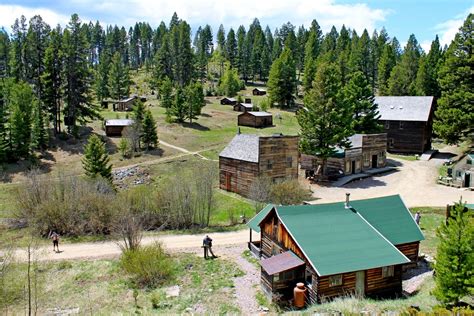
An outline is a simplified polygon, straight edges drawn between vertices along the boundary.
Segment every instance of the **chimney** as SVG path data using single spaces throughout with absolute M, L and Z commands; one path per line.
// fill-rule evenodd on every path
M 351 207 L 349 203 L 350 201 L 350 193 L 346 193 L 345 209 L 351 209 Z

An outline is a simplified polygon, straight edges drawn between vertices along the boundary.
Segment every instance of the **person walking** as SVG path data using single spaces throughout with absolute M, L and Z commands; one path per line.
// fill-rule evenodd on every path
M 51 240 L 52 238 L 53 246 L 53 251 L 54 251 L 58 253 L 60 252 L 59 247 L 59 234 L 58 234 L 54 231 L 53 231 L 50 236 Z M 57 251 L 56 250 L 57 248 Z
M 420 225 L 420 223 L 421 215 L 419 211 L 417 211 L 414 217 L 414 219 L 418 226 Z
M 208 252 L 209 246 L 208 241 L 208 237 L 207 234 L 203 240 L 203 244 L 202 247 L 204 250 L 204 259 L 208 259 Z
M 207 234 L 206 236 L 208 248 L 208 252 L 212 255 L 211 259 L 217 258 L 217 256 L 215 256 L 212 250 L 212 240 Z

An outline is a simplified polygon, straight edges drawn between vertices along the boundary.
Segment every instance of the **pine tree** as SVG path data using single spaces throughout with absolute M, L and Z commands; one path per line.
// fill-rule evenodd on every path
M 84 124 L 90 119 L 100 119 L 99 108 L 92 104 L 90 99 L 91 75 L 88 62 L 88 45 L 86 35 L 84 31 L 81 27 L 81 23 L 77 14 L 73 14 L 71 19 L 63 35 L 64 70 L 64 80 L 65 122 L 68 127 L 68 132 L 77 137 L 78 131 L 78 123 Z
M 93 178 L 101 177 L 107 181 L 112 182 L 112 166 L 110 163 L 110 159 L 107 152 L 104 144 L 100 138 L 96 134 L 92 134 L 89 138 L 87 143 L 84 148 L 84 157 L 82 160 L 83 167 L 85 171 L 86 176 Z
M 430 50 L 428 54 L 420 59 L 420 64 L 417 75 L 416 80 L 416 91 L 418 95 L 434 96 L 439 99 L 440 94 L 440 90 L 438 82 L 438 73 L 442 56 L 442 52 L 441 50 L 438 36 L 436 36 L 435 40 L 432 42 Z
M 11 91 L 11 87 L 12 79 L 2 79 L 0 82 L 0 165 L 1 165 L 7 162 L 9 154 L 9 149 L 8 132 L 7 127 L 9 111 L 8 104 L 8 95 Z
M 98 101 L 102 101 L 106 98 L 110 97 L 109 88 L 109 68 L 111 71 L 110 65 L 111 63 L 109 55 L 106 52 L 99 57 L 99 63 L 95 72 L 95 82 L 94 86 L 96 95 Z
M 226 46 L 225 35 L 225 30 L 223 25 L 221 24 L 219 27 L 217 34 L 217 48 L 221 53 L 225 55 Z
M 441 90 L 441 97 L 438 101 L 438 108 L 435 113 L 434 129 L 438 136 L 450 144 L 458 143 L 463 136 L 470 135 L 474 129 L 474 59 L 473 55 L 474 21 L 474 14 L 470 13 L 449 47 L 445 55 L 445 61 L 440 70 L 439 75 L 439 79 Z
M 150 110 L 146 110 L 145 113 L 144 118 L 142 124 L 142 133 L 141 140 L 144 145 L 146 150 L 153 149 L 151 148 L 156 148 L 158 145 L 158 139 L 156 125 L 155 121 Z
M 389 95 L 389 88 L 388 83 L 392 70 L 396 63 L 396 58 L 395 53 L 391 45 L 386 45 L 384 48 L 378 64 L 378 94 L 382 96 Z
M 231 28 L 227 34 L 227 38 L 225 44 L 226 53 L 226 57 L 229 61 L 232 67 L 237 67 L 237 58 L 236 54 L 237 50 L 237 43 L 234 30 Z
M 225 67 L 225 70 L 220 83 L 219 88 L 222 93 L 229 97 L 234 97 L 240 89 L 240 79 L 239 81 L 237 70 L 232 68 L 231 67 L 229 63 L 227 63 Z
M 288 108 L 294 105 L 294 95 L 296 87 L 296 67 L 289 48 L 285 48 L 281 56 L 274 61 L 270 71 L 268 83 L 268 89 L 271 104 L 277 103 L 279 107 L 284 107 Z
M 239 75 L 243 78 L 246 83 L 249 75 L 249 59 L 248 44 L 246 40 L 246 32 L 244 26 L 239 26 L 237 33 L 237 57 L 236 55 L 237 63 L 237 68 L 239 72 Z
M 48 129 L 47 130 L 48 125 L 46 113 L 44 113 L 43 108 L 40 104 L 40 100 L 35 103 L 37 104 L 33 104 L 33 110 L 32 115 L 33 113 L 32 126 L 32 132 L 31 149 L 39 149 L 41 150 L 46 148 L 49 140 Z
M 165 109 L 169 109 L 172 105 L 173 101 L 172 95 L 173 91 L 173 86 L 171 80 L 167 77 L 165 77 L 165 78 L 161 83 L 159 90 L 159 94 L 161 101 L 161 106 L 165 108 Z
M 298 111 L 297 116 L 298 123 L 301 127 L 300 140 L 300 147 L 302 152 L 306 154 L 318 156 L 323 160 L 322 169 L 323 174 L 325 174 L 326 163 L 327 159 L 335 153 L 335 147 L 339 146 L 343 147 L 347 146 L 347 139 L 353 132 L 351 126 L 351 113 L 350 109 L 343 100 L 337 67 L 333 64 L 323 63 L 319 65 L 312 87 L 306 94 L 304 100 L 305 108 Z
M 137 99 L 134 101 L 133 112 L 133 117 L 136 123 L 140 125 L 141 125 L 144 119 L 145 113 L 145 108 L 144 103 Z
M 176 121 L 181 123 L 185 120 L 187 113 L 187 108 L 185 102 L 185 96 L 184 92 L 182 88 L 178 87 L 175 92 L 174 101 L 171 107 L 167 109 L 167 115 L 169 118 L 174 117 Z
M 201 110 L 205 103 L 202 85 L 198 82 L 188 85 L 185 89 L 185 96 L 186 110 L 185 114 L 184 119 L 189 119 L 191 124 L 193 119 L 197 119 L 197 116 L 201 114 Z
M 117 100 L 120 100 L 125 97 L 129 95 L 130 87 L 130 82 L 129 71 L 123 63 L 122 58 L 118 52 L 113 55 L 110 65 L 110 69 L 108 75 L 108 90 L 111 97 Z
M 437 235 L 440 240 L 437 251 L 435 267 L 436 275 L 436 286 L 434 293 L 437 298 L 444 303 L 457 305 L 463 296 L 474 295 L 474 222 L 472 218 L 465 209 L 465 204 L 458 202 L 451 210 L 451 216 L 437 230 Z
M 358 71 L 351 75 L 350 79 L 343 89 L 344 99 L 346 106 L 350 107 L 353 114 L 351 122 L 353 131 L 356 133 L 375 133 L 380 131 L 380 126 L 378 123 L 378 115 L 377 104 L 375 104 L 371 86 L 367 81 L 363 73 Z
M 15 159 L 26 158 L 30 155 L 32 128 L 32 110 L 37 101 L 30 86 L 25 83 L 19 83 L 13 85 L 11 88 L 9 104 L 10 120 L 9 119 L 10 137 L 10 145 L 12 149 L 12 154 Z

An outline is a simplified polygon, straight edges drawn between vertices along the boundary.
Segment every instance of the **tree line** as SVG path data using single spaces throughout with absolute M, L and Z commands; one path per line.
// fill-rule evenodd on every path
M 368 84 L 373 95 L 432 95 L 440 98 L 435 129 L 439 136 L 452 143 L 472 131 L 472 79 L 472 58 L 472 13 L 468 16 L 464 25 L 449 48 L 441 47 L 438 37 L 434 39 L 428 54 L 422 50 L 415 36 L 411 34 L 403 50 L 395 37 L 391 38 L 385 29 L 375 30 L 371 35 L 366 29 L 360 34 L 344 26 L 339 31 L 334 27 L 325 35 L 315 19 L 308 28 L 286 23 L 273 31 L 256 19 L 247 27 L 241 25 L 236 29 L 220 26 L 215 37 L 209 24 L 198 28 L 193 35 L 190 25 L 175 13 L 168 24 L 163 22 L 155 29 L 145 22 L 136 23 L 133 27 L 103 26 L 98 22 L 83 23 L 77 14 L 73 14 L 65 28 L 49 26 L 38 14 L 28 21 L 23 16 L 15 21 L 10 35 L 3 28 L 0 32 L 0 162 L 13 161 L 27 156 L 34 150 L 47 146 L 50 127 L 54 136 L 64 132 L 77 137 L 80 126 L 100 117 L 98 102 L 108 98 L 119 99 L 129 95 L 131 85 L 130 72 L 143 68 L 147 71 L 150 87 L 156 90 L 170 117 L 177 121 L 197 118 L 204 103 L 203 96 L 215 93 L 235 94 L 242 85 L 239 80 L 268 82 L 271 106 L 292 107 L 298 97 L 311 90 L 317 71 L 325 64 L 331 64 L 338 70 L 336 79 L 343 88 L 356 74 Z

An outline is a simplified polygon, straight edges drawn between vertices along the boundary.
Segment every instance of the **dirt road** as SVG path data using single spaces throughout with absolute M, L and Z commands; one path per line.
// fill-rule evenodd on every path
M 60 243 L 60 247 L 61 253 L 56 253 L 52 251 L 52 246 L 42 247 L 37 251 L 39 260 L 60 260 L 83 259 L 110 258 L 120 255 L 121 251 L 117 243 L 112 241 L 105 242 L 94 242 L 88 243 L 66 244 Z M 149 236 L 142 238 L 142 244 L 145 245 L 158 241 L 162 242 L 165 248 L 170 250 L 191 249 L 199 249 L 202 244 L 203 234 L 188 234 L 186 235 L 166 235 L 150 237 Z M 213 245 L 218 246 L 242 244 L 242 251 L 245 250 L 245 244 L 248 240 L 249 236 L 248 230 L 239 230 L 241 231 L 216 233 L 209 234 L 213 239 Z M 15 251 L 15 256 L 20 260 L 26 260 L 26 249 L 20 249 Z
M 345 199 L 345 192 L 351 193 L 351 199 L 360 199 L 384 196 L 389 195 L 400 194 L 408 207 L 423 206 L 436 206 L 443 207 L 447 204 L 459 200 L 461 196 L 463 200 L 474 204 L 474 192 L 435 184 L 438 176 L 438 168 L 442 164 L 442 160 L 434 159 L 427 161 L 410 161 L 395 159 L 389 161 L 398 167 L 399 171 L 372 177 L 358 181 L 352 182 L 342 187 L 333 187 L 317 185 L 312 185 L 313 196 L 319 198 L 313 203 L 324 203 L 341 201 Z

